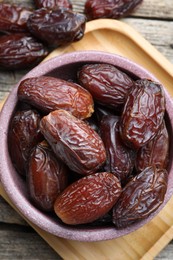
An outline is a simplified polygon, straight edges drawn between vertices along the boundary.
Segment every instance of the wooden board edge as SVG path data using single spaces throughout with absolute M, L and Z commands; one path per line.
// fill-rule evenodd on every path
M 142 260 L 146 260 L 153 259 L 168 245 L 173 238 L 173 226 L 170 226 L 170 227 L 158 240 L 145 254 L 141 259 Z

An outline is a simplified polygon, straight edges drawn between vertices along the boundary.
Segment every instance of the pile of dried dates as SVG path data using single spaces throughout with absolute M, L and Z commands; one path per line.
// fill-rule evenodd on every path
M 73 12 L 71 0 L 35 0 L 34 2 L 37 9 L 35 10 L 17 5 L 11 5 L 7 3 L 0 3 L 0 69 L 10 70 L 25 69 L 36 65 L 47 56 L 52 49 L 77 41 L 83 38 L 85 30 L 86 21 L 101 18 L 119 18 L 126 15 L 134 9 L 142 0 L 118 0 L 109 1 L 87 0 L 85 4 L 84 14 Z
M 165 118 L 165 101 L 164 92 L 161 85 L 148 79 L 136 79 L 129 74 L 112 65 L 102 63 L 98 64 L 85 64 L 76 71 L 76 81 L 68 80 L 50 76 L 43 76 L 23 79 L 18 88 L 18 104 L 11 120 L 8 136 L 9 150 L 13 164 L 19 174 L 25 179 L 31 202 L 42 211 L 55 214 L 59 220 L 66 224 L 73 225 L 85 224 L 90 225 L 112 225 L 116 228 L 124 228 L 147 217 L 163 203 L 168 181 L 169 138 L 167 122 Z
M 72 10 L 72 6 L 70 0 L 56 1 L 35 0 L 35 4 L 39 9 L 34 10 L 18 5 L 13 5 L 6 3 L 0 3 L 0 68 L 8 70 L 24 69 L 36 65 L 47 56 L 52 49 L 56 47 L 80 40 L 84 35 L 86 20 L 86 16 L 82 14 L 77 13 Z

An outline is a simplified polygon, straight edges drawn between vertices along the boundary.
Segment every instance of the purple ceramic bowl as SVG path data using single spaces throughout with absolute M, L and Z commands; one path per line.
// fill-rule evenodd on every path
M 29 199 L 25 183 L 13 167 L 8 151 L 7 136 L 10 119 L 17 103 L 17 92 L 18 84 L 13 89 L 6 102 L 2 110 L 0 117 L 0 135 L 1 145 L 0 168 L 0 180 L 6 192 L 19 211 L 30 221 L 42 229 L 59 237 L 81 241 L 101 241 L 120 237 L 138 229 L 150 221 L 153 217 L 157 215 L 171 197 L 173 193 L 173 167 L 172 163 L 173 149 L 173 138 L 170 138 L 170 152 L 169 175 L 168 187 L 164 202 L 157 211 L 150 215 L 148 218 L 121 230 L 118 230 L 114 227 L 77 227 L 79 226 L 72 227 L 61 223 L 55 218 L 46 213 L 43 213 L 33 206 Z M 130 73 L 136 78 L 149 78 L 153 80 L 158 81 L 155 77 L 143 68 L 129 60 L 120 56 L 104 52 L 90 51 L 82 51 L 76 52 L 59 56 L 51 59 L 39 65 L 29 72 L 24 78 L 45 75 L 56 76 L 65 79 L 71 79 L 75 80 L 76 76 L 76 70 L 82 65 L 88 63 L 108 63 L 117 66 L 121 69 Z M 165 89 L 167 117 L 167 122 L 171 136 L 173 129 L 173 102 Z

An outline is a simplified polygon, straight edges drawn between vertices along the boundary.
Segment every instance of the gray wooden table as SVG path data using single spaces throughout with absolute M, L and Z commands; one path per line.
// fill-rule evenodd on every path
M 39 236 L 0 196 L 0 259 L 4 260 L 17 259 L 35 260 L 38 259 L 46 260 L 61 259 Z M 143 3 L 128 17 L 123 19 L 123 21 L 129 24 L 140 33 L 154 46 L 171 62 L 173 63 L 173 0 L 143 0 Z M 15 84 L 27 71 L 9 72 L 4 72 L 0 71 L 0 100 L 3 100 L 8 94 Z M 156 258 L 157 260 L 162 259 L 173 260 L 173 240 L 166 247 Z M 72 1 L 75 12 L 76 11 L 83 12 L 83 9 L 85 0 Z M 35 1 L 29 0 L 23 0 L 11 1 L 13 0 L 5 2 L 16 3 L 20 3 L 27 6 L 33 6 Z

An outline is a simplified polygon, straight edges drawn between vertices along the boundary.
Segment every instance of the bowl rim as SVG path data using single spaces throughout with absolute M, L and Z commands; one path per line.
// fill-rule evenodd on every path
M 62 225 L 51 220 L 31 204 L 19 190 L 15 182 L 11 176 L 17 174 L 11 162 L 8 151 L 7 139 L 8 137 L 8 124 L 17 101 L 17 89 L 20 82 L 26 78 L 44 75 L 50 73 L 50 71 L 56 70 L 57 67 L 72 64 L 75 62 L 87 63 L 91 62 L 100 63 L 108 63 L 131 72 L 141 78 L 149 78 L 152 80 L 159 82 L 157 78 L 147 70 L 138 64 L 122 56 L 108 52 L 91 50 L 93 51 L 80 51 L 68 53 L 52 58 L 40 64 L 34 68 L 23 77 L 21 79 L 14 87 L 10 93 L 0 113 L 0 134 L 1 146 L 0 169 L 0 181 L 5 191 L 13 203 L 22 215 L 32 223 L 36 225 L 40 228 L 56 236 L 68 239 L 80 241 L 100 241 L 114 239 L 128 234 L 138 229 L 149 222 L 154 216 L 156 216 L 169 200 L 173 193 L 173 173 L 170 177 L 168 184 L 168 190 L 165 196 L 164 203 L 153 213 L 146 219 L 140 221 L 124 229 L 117 229 L 113 227 L 97 228 L 81 228 Z M 166 100 L 166 108 L 170 116 L 173 113 L 173 103 L 168 91 L 164 88 Z M 173 118 L 170 117 L 170 122 L 173 128 Z M 171 165 L 170 171 L 173 171 L 173 165 Z

